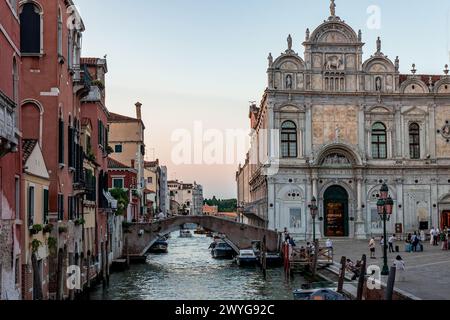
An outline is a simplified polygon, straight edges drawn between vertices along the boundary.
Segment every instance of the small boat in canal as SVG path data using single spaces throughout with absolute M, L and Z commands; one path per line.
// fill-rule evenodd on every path
M 337 292 L 337 284 L 331 282 L 323 281 L 325 282 L 320 282 L 302 285 L 302 288 L 293 291 L 294 299 L 297 300 L 317 300 L 321 301 L 330 300 L 350 300 L 346 296 L 342 294 Z
M 168 244 L 165 238 L 161 238 L 155 242 L 149 250 L 148 252 L 151 253 L 155 254 L 166 253 L 168 252 Z
M 190 230 L 184 229 L 182 230 L 180 230 L 180 234 L 179 237 L 182 238 L 192 238 L 193 236 Z
M 232 259 L 235 254 L 235 253 L 231 246 L 229 246 L 226 242 L 222 241 L 214 243 L 209 247 L 212 247 L 211 252 L 213 258 L 218 259 Z
M 194 232 L 194 234 L 201 235 L 207 235 L 208 232 L 203 228 L 202 227 L 198 227 Z
M 236 262 L 238 266 L 253 266 L 257 264 L 258 259 L 253 250 L 252 249 L 248 249 L 246 250 L 240 250 L 239 255 L 236 256 Z
M 306 300 L 325 301 L 350 300 L 345 296 L 332 289 L 326 288 L 322 288 L 324 289 L 312 289 L 306 290 L 300 289 L 293 292 L 295 301 L 296 300 Z

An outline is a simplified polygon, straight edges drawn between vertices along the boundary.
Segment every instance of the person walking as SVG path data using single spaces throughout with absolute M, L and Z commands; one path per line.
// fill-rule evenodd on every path
M 372 237 L 369 242 L 369 247 L 368 245 L 370 252 L 370 258 L 372 259 L 376 259 L 375 254 L 375 250 L 376 246 L 375 243 L 375 239 Z
M 326 243 L 326 247 L 328 250 L 329 258 L 332 259 L 333 257 L 333 241 L 332 243 L 331 239 L 327 239 Z
M 394 245 L 396 237 L 395 233 L 394 235 L 391 236 L 388 241 L 389 247 L 389 252 L 391 253 L 395 252 Z
M 405 274 L 406 270 L 406 268 L 405 263 L 400 255 L 398 255 L 395 260 L 394 262 L 394 266 L 396 269 L 396 275 L 397 281 L 402 282 L 406 280 Z
M 430 245 L 434 245 L 434 240 L 435 230 L 433 226 L 430 231 Z

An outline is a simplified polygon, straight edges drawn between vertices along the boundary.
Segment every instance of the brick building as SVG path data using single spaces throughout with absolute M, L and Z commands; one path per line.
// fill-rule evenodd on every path
M 56 240 L 57 254 L 51 255 L 49 268 L 50 274 L 50 298 L 60 299 L 74 296 L 74 290 L 68 291 L 65 285 L 65 272 L 68 265 L 81 264 L 83 231 L 82 225 L 76 222 L 81 218 L 83 195 L 77 189 L 77 185 L 82 182 L 83 172 L 83 154 L 80 142 L 81 123 L 80 102 L 90 91 L 90 75 L 80 66 L 81 41 L 84 25 L 71 0 L 47 0 L 29 1 L 20 1 L 19 15 L 21 26 L 21 46 L 22 57 L 21 72 L 22 76 L 21 87 L 21 107 L 24 138 L 37 140 L 43 151 L 45 162 L 49 171 L 49 222 L 55 227 L 51 237 Z
M 22 157 L 20 131 L 20 110 L 17 105 L 20 100 L 19 93 L 20 63 L 20 30 L 17 1 L 3 0 L 0 3 L 0 299 L 19 299 L 21 295 L 21 247 L 23 228 L 20 224 L 24 217 L 21 213 L 21 196 L 22 184 L 21 180 L 22 172 Z

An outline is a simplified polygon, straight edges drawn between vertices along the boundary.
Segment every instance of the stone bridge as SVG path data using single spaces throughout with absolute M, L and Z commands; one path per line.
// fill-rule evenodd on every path
M 280 233 L 262 228 L 239 223 L 225 219 L 209 216 L 178 216 L 146 224 L 133 224 L 128 228 L 128 232 L 124 233 L 125 242 L 124 251 L 124 255 L 128 254 L 131 258 L 140 258 L 144 257 L 151 246 L 160 238 L 172 232 L 179 230 L 184 224 L 197 224 L 207 230 L 220 233 L 226 236 L 225 241 L 229 243 L 235 250 L 252 248 L 252 241 L 262 241 L 265 235 L 266 239 L 267 251 L 272 252 L 280 252 L 281 237 Z

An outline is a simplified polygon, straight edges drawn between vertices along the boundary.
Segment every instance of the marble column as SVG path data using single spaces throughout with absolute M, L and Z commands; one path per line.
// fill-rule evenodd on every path
M 356 210 L 357 208 L 356 214 L 357 212 L 355 227 L 355 238 L 358 239 L 366 239 L 367 235 L 365 229 L 365 223 L 363 215 L 363 207 L 362 209 L 363 201 L 363 177 L 358 175 L 357 180 L 357 199 Z
M 318 209 L 317 214 L 315 221 L 315 229 L 316 239 L 320 239 L 322 238 L 321 225 L 322 225 L 319 219 L 321 215 L 321 208 L 323 207 L 323 203 L 320 202 L 318 195 L 318 182 L 319 180 L 317 171 L 312 174 L 311 182 L 312 184 L 312 194 L 310 198 L 310 202 L 313 196 L 315 197 L 317 201 L 317 205 Z M 311 230 L 310 231 L 310 239 L 313 239 L 313 219 L 311 218 L 310 221 Z M 309 211 L 308 213 L 311 217 L 311 214 Z

